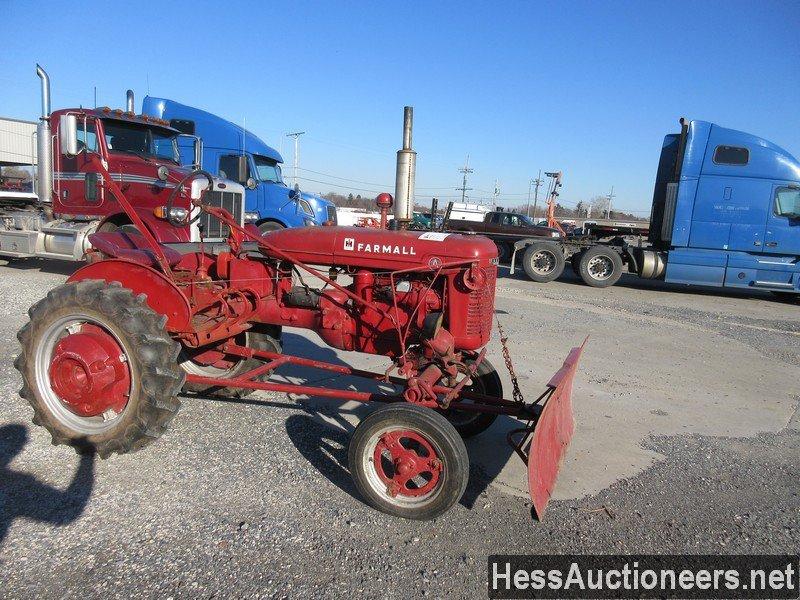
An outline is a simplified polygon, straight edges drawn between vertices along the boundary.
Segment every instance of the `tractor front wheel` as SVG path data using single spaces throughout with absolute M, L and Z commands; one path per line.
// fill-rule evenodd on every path
M 497 418 L 496 414 L 473 412 L 451 408 L 443 412 L 444 416 L 455 428 L 462 438 L 468 438 L 478 435 L 490 427 Z M 463 389 L 467 391 L 502 399 L 503 395 L 502 383 L 496 370 L 488 360 L 484 359 L 478 366 L 475 374 L 472 378 L 472 384 Z M 462 400 L 461 403 L 469 403 L 471 400 Z
M 349 445 L 348 456 L 350 473 L 358 490 L 367 503 L 384 513 L 409 519 L 424 520 L 434 519 L 444 513 L 460 499 L 467 485 L 469 468 L 467 451 L 463 441 L 451 424 L 440 414 L 428 408 L 401 403 L 384 406 L 367 416 L 356 428 Z
M 17 333 L 23 350 L 14 364 L 24 378 L 20 395 L 30 403 L 34 411 L 33 422 L 46 428 L 51 434 L 53 443 L 70 445 L 80 452 L 97 452 L 103 459 L 114 452 L 122 454 L 139 449 L 159 437 L 180 406 L 177 396 L 185 378 L 176 361 L 180 346 L 172 340 L 164 328 L 165 319 L 147 305 L 144 295 L 137 296 L 119 284 L 93 280 L 87 280 L 58 286 L 29 310 L 30 321 Z

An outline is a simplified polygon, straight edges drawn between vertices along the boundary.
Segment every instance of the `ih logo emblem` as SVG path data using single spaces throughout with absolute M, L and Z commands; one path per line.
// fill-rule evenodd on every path
M 344 250 L 351 251 L 353 251 L 355 242 L 354 238 L 345 238 L 344 241 Z

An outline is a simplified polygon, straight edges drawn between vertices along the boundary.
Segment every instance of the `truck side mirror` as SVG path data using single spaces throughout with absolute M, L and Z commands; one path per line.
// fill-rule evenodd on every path
M 97 201 L 98 195 L 98 186 L 99 180 L 98 173 L 94 172 L 85 172 L 84 187 L 84 197 L 87 202 L 93 202 Z
M 246 155 L 242 155 L 238 157 L 238 173 L 237 182 L 243 185 L 246 185 L 249 177 L 249 166 L 248 159 Z
M 59 144 L 62 155 L 75 156 L 78 152 L 77 125 L 77 116 L 73 114 L 60 115 L 59 126 Z

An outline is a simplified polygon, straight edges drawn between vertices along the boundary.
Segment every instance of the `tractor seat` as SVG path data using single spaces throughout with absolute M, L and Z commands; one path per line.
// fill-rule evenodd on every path
M 141 234 L 134 232 L 113 231 L 115 232 L 98 232 L 88 236 L 89 241 L 95 249 L 110 257 L 127 260 L 147 267 L 158 267 L 158 262 L 155 255 L 149 247 L 145 239 Z M 181 259 L 183 254 L 162 244 L 160 246 L 169 265 L 174 267 Z

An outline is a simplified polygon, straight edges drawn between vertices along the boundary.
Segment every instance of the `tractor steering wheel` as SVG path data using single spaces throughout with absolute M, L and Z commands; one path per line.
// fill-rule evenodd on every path
M 204 170 L 197 170 L 188 174 L 174 187 L 167 201 L 165 217 L 170 224 L 176 227 L 184 227 L 193 223 L 199 219 L 201 211 L 193 217 L 191 216 L 192 206 L 202 206 L 202 198 L 206 191 L 213 190 L 214 183 L 212 175 Z M 209 184 L 208 188 L 201 192 L 200 199 L 196 205 L 190 202 L 190 206 L 189 211 L 185 219 L 177 219 L 171 214 L 175 198 L 182 188 L 190 181 L 199 176 L 202 176 L 206 178 Z

